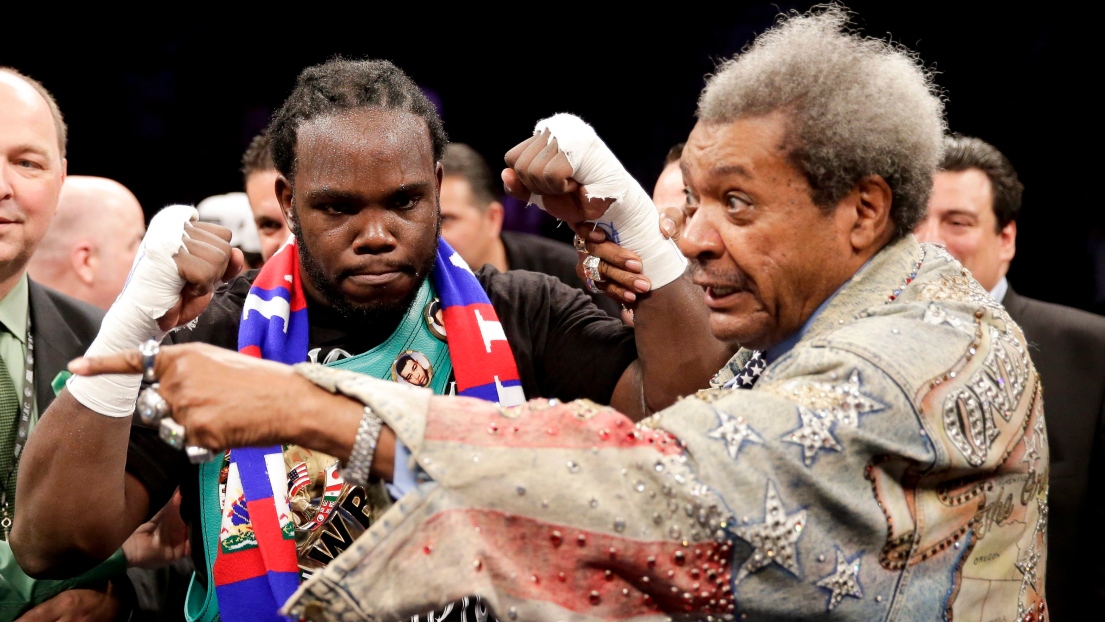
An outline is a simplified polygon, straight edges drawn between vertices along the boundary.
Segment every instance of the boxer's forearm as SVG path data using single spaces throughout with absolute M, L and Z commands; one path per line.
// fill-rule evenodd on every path
M 96 377 L 74 376 L 51 406 L 44 412 L 21 457 L 14 531 L 10 540 L 20 563 L 30 575 L 73 576 L 110 556 L 146 518 L 149 501 L 147 490 L 125 471 L 134 405 L 144 367 Z M 158 213 L 150 223 L 124 289 L 106 315 L 85 356 L 105 356 L 127 351 L 148 339 L 160 340 L 175 321 L 187 322 L 201 311 L 214 282 L 227 273 L 230 231 L 216 225 L 190 224 L 197 214 L 191 206 L 171 206 Z
M 389 427 L 385 425 L 382 430 L 376 448 L 371 469 L 371 474 L 376 477 L 387 482 L 393 482 L 395 459 L 396 437 L 393 430 Z
M 702 290 L 684 277 L 640 297 L 634 313 L 635 334 L 646 410 L 653 412 L 670 406 L 677 398 L 707 387 L 710 379 L 732 355 L 733 348 L 717 340 L 709 330 L 709 312 L 702 300 Z
M 21 456 L 17 487 L 16 516 L 10 541 L 14 554 L 26 573 L 39 578 L 62 578 L 79 574 L 110 556 L 146 518 L 149 499 L 145 490 L 135 479 L 125 476 L 126 454 L 130 431 L 130 419 L 107 417 L 86 408 L 64 390 L 41 417 Z

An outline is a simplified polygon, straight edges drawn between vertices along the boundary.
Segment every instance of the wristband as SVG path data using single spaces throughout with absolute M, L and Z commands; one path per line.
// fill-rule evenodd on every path
M 589 221 L 604 230 L 609 239 L 637 254 L 641 260 L 644 274 L 651 282 L 654 290 L 682 277 L 688 263 L 673 240 L 664 237 L 660 231 L 658 211 L 646 192 L 626 170 L 590 125 L 573 115 L 561 113 L 538 122 L 534 134 L 548 130 L 572 166 L 573 178 L 585 188 L 588 198 L 613 198 L 614 202 L 601 218 Z M 531 201 L 544 209 L 539 196 L 532 196 Z
M 172 257 L 184 246 L 184 225 L 198 217 L 195 208 L 185 205 L 173 205 L 163 209 L 153 218 L 140 246 L 123 290 L 105 316 L 96 338 L 86 352 L 85 356 L 102 356 L 136 348 L 147 340 L 161 341 L 167 333 L 159 328 L 157 320 L 178 303 L 185 283 Z M 109 374 L 97 376 L 71 376 L 67 383 L 68 391 L 85 407 L 104 415 L 114 417 L 128 417 L 132 416 L 142 374 Z

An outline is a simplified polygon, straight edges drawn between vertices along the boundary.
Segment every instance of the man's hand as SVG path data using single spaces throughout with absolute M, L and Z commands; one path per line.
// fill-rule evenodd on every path
M 187 443 L 217 451 L 234 447 L 263 446 L 282 443 L 297 443 L 343 459 L 349 455 L 363 408 L 352 400 L 320 389 L 286 365 L 243 355 L 233 351 L 205 344 L 193 343 L 173 346 L 162 346 L 156 358 L 155 372 L 159 382 L 158 392 L 172 409 L 171 417 L 185 427 Z M 70 363 L 69 370 L 78 375 L 116 374 L 137 374 L 143 371 L 142 356 L 136 349 L 105 356 L 79 358 Z M 321 437 L 315 426 L 338 425 L 324 420 L 330 413 L 347 424 L 338 446 L 329 446 L 330 439 Z
M 651 283 L 643 274 L 643 266 L 638 255 L 608 240 L 605 231 L 589 223 L 581 223 L 573 227 L 578 237 L 584 241 L 587 253 L 580 252 L 576 270 L 581 279 L 587 279 L 582 262 L 589 254 L 601 258 L 599 269 L 604 281 L 594 283 L 606 296 L 628 307 L 632 307 L 638 296 L 651 290 Z M 660 229 L 665 238 L 677 240 L 685 223 L 685 211 L 674 207 L 660 208 Z
M 658 207 L 660 214 L 660 225 L 661 231 L 665 238 L 680 241 L 682 229 L 685 225 L 688 217 L 684 209 L 676 207 Z
M 588 223 L 583 223 L 574 227 L 577 235 L 584 243 L 587 252 L 580 252 L 576 270 L 581 279 L 588 279 L 582 263 L 589 254 L 600 258 L 599 269 L 603 281 L 594 281 L 594 285 L 608 297 L 623 305 L 632 306 L 636 301 L 638 295 L 648 292 L 651 288 L 651 282 L 642 274 L 643 266 L 637 254 L 608 240 L 603 230 Z
M 172 408 L 172 418 L 185 427 L 187 443 L 219 451 L 234 447 L 261 446 L 285 442 L 289 433 L 285 426 L 291 406 L 314 385 L 294 372 L 290 366 L 243 355 L 233 351 L 205 344 L 193 343 L 175 346 L 162 346 L 156 358 L 155 372 L 159 383 L 158 392 Z M 80 376 L 117 373 L 134 374 L 143 372 L 143 358 L 136 349 L 105 356 L 79 358 L 70 364 L 70 371 Z
M 556 139 L 550 140 L 549 132 L 545 131 L 520 143 L 507 152 L 505 159 L 507 167 L 502 174 L 505 190 L 511 195 L 523 201 L 529 201 L 532 194 L 541 195 L 546 212 L 574 226 L 585 221 L 600 218 L 613 203 L 613 199 L 588 199 L 585 188 L 572 178 L 572 167 L 567 158 L 558 148 Z
M 88 589 L 76 589 L 65 591 L 25 612 L 16 622 L 110 622 L 117 617 L 121 604 L 109 582 L 107 592 Z
M 190 554 L 190 542 L 187 524 L 183 520 L 180 514 L 181 493 L 178 489 L 167 504 L 149 521 L 138 528 L 127 540 L 122 547 L 128 566 L 152 569 L 162 567 Z
M 230 247 L 231 231 L 225 227 L 209 223 L 195 222 L 184 226 L 184 247 L 173 258 L 177 266 L 179 274 L 186 282 L 177 305 L 166 312 L 157 322 L 162 331 L 186 324 L 199 316 L 207 306 L 218 283 L 224 282 L 239 273 L 246 264 L 241 250 Z

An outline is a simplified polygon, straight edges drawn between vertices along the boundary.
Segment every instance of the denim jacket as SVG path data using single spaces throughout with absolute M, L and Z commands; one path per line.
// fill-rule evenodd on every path
M 615 411 L 586 402 L 535 401 L 510 409 L 472 400 L 445 404 L 420 391 L 316 367 L 299 369 L 318 384 L 360 399 L 382 417 L 411 451 L 413 461 L 433 479 L 402 499 L 346 552 L 302 586 L 284 610 L 313 620 L 396 620 L 478 593 L 501 620 L 825 619 L 830 620 L 1043 620 L 1048 452 L 1040 385 L 1020 330 L 961 265 L 938 246 L 918 245 L 911 235 L 881 250 L 843 287 L 791 351 L 769 365 L 751 391 L 722 388 L 752 355 L 744 349 L 701 391 L 635 426 Z

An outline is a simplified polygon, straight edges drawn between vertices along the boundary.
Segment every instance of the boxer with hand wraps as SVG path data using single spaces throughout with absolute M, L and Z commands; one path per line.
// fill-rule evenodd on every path
M 711 360 L 709 340 L 699 349 L 685 326 L 645 318 L 679 317 L 687 302 L 689 283 L 659 288 L 662 278 L 682 275 L 682 258 L 667 249 L 675 268 L 653 279 L 655 286 L 640 307 L 641 324 L 634 333 L 597 309 L 586 295 L 542 274 L 482 269 L 473 273 L 438 237 L 438 203 L 445 136 L 435 110 L 414 83 L 389 62 L 337 60 L 307 69 L 269 128 L 282 208 L 296 235 L 257 272 L 243 275 L 218 292 L 196 325 L 171 335 L 174 342 L 201 341 L 286 362 L 316 360 L 387 380 L 403 376 L 394 364 L 407 355 L 425 363 L 427 384 L 436 392 L 470 394 L 507 405 L 538 396 L 611 403 L 639 418 L 704 385 L 724 356 Z M 34 574 L 72 574 L 108 554 L 178 483 L 183 491 L 182 513 L 192 521 L 200 605 L 228 621 L 235 612 L 224 608 L 223 589 L 233 589 L 241 574 L 224 581 L 216 551 L 206 551 L 199 519 L 208 487 L 205 466 L 195 467 L 148 431 L 128 426 L 139 381 L 134 374 L 76 379 L 54 405 L 57 418 L 82 431 L 76 436 L 59 427 L 44 427 L 25 455 L 19 487 L 25 511 L 16 523 L 18 557 Z M 300 485 L 303 462 L 307 486 L 340 490 L 332 506 L 305 508 L 310 519 L 352 495 L 341 469 L 313 472 L 321 460 L 301 458 L 306 447 L 331 457 L 331 464 L 347 464 L 363 423 L 360 415 L 338 421 L 282 413 L 265 405 L 272 400 L 292 405 L 296 382 L 276 382 L 252 387 L 248 381 L 209 397 L 236 402 L 234 416 L 213 418 L 209 432 L 185 427 L 186 442 L 219 452 L 230 448 L 229 476 L 215 473 L 217 511 L 232 518 L 253 501 L 238 502 L 235 448 L 282 436 L 290 481 L 285 496 Z M 152 224 L 146 241 L 151 256 L 138 264 L 122 300 L 109 313 L 110 327 L 88 353 L 98 355 L 160 339 L 164 329 L 192 318 L 214 282 L 237 264 L 218 254 L 181 253 L 179 239 L 187 214 L 176 208 Z M 295 523 L 297 546 L 292 563 L 263 571 L 279 576 L 268 585 L 295 587 L 294 567 L 305 576 L 330 563 L 312 525 Z M 232 521 L 224 525 L 234 538 L 214 545 L 225 552 L 255 536 L 264 547 L 264 530 Z M 403 446 L 382 439 L 376 457 L 392 461 L 396 474 L 408 467 Z M 475 382 L 465 381 L 463 367 L 488 356 L 500 371 Z M 218 367 L 180 361 L 173 370 L 194 382 Z M 242 614 L 252 619 L 270 618 L 285 597 L 274 587 L 268 604 Z M 56 475 L 76 469 L 98 475 L 77 491 Z M 440 297 L 445 333 L 429 331 L 425 312 Z M 207 262 L 205 270 L 185 272 L 179 263 L 192 255 Z M 397 476 L 393 495 L 413 488 L 420 474 L 408 471 L 406 484 Z M 166 400 L 176 399 L 179 384 L 165 379 L 158 390 Z M 356 526 L 332 521 L 323 516 L 326 534 Z M 457 282 L 458 300 L 450 305 L 446 275 Z M 176 226 L 176 247 L 157 232 Z M 367 496 L 376 485 L 350 478 Z M 371 519 L 387 507 L 369 500 Z M 693 345 L 684 351 L 668 347 L 676 339 Z M 268 481 L 275 487 L 281 478 L 271 472 Z M 267 396 L 256 402 L 258 388 Z

